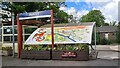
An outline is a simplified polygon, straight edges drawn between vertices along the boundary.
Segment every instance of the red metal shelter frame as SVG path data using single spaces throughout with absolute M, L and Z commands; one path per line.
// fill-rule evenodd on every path
M 21 55 L 21 51 L 23 47 L 23 38 L 22 33 L 23 35 L 22 30 L 22 22 L 19 21 L 19 14 L 17 14 L 17 24 L 18 28 L 17 26 L 18 39 L 18 57 L 19 59 Z M 51 19 L 51 28 L 52 40 L 52 48 L 54 48 L 54 27 L 53 14 L 53 10 L 50 11 L 51 17 L 50 21 Z

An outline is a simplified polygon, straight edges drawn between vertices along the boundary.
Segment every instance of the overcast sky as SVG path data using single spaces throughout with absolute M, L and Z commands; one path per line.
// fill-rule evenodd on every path
M 62 6 L 61 5 L 60 10 L 64 10 L 66 12 L 70 15 L 71 14 L 75 17 L 79 17 L 79 18 L 86 14 L 91 10 L 97 9 L 100 10 L 106 19 L 105 21 L 107 22 L 114 21 L 118 21 L 118 3 L 120 0 L 66 0 L 65 5 L 66 3 L 67 7 Z

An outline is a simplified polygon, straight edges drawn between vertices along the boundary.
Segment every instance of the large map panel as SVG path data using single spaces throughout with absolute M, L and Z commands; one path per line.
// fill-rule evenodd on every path
M 54 27 L 54 43 L 57 44 L 67 44 L 82 43 L 87 43 L 91 44 L 92 37 L 93 25 L 88 25 L 90 26 L 75 26 L 61 27 Z M 39 28 L 33 32 L 26 41 L 25 44 L 29 45 L 29 44 L 33 45 L 31 44 L 52 44 L 51 40 L 52 42 L 51 32 L 51 28 Z

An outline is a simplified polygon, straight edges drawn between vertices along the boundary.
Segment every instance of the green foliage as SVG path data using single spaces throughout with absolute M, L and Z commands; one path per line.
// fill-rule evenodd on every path
M 2 47 L 2 50 L 8 50 L 6 51 L 11 50 L 12 50 L 12 47 L 8 46 L 6 47 Z
M 78 48 L 76 49 L 81 51 L 82 50 L 86 50 L 90 47 L 86 44 L 76 44 Z
M 100 10 L 91 10 L 89 13 L 81 17 L 81 22 L 96 22 L 96 26 L 100 26 L 104 25 L 104 22 L 105 18 L 102 14 Z
M 108 23 L 104 23 L 104 26 L 109 26 L 109 24 Z
M 53 48 L 53 50 L 64 50 L 65 49 L 65 45 L 61 45 L 57 44 L 56 47 Z
M 96 36 L 96 44 L 100 44 L 100 35 L 97 31 Z M 95 37 L 93 32 L 92 37 L 92 44 L 95 44 Z
M 103 38 L 102 40 L 101 38 L 100 44 L 104 45 L 108 45 L 111 44 L 111 41 L 107 39 Z
M 31 12 L 44 10 L 45 8 L 43 7 L 46 7 L 46 4 L 41 2 L 26 2 L 28 3 L 24 4 L 27 12 Z
M 34 50 L 38 51 L 43 50 L 50 50 L 52 48 L 50 46 L 38 45 L 29 45 L 31 46 L 25 45 L 24 50 Z
M 10 4 L 11 11 L 14 12 L 14 13 L 16 16 L 18 12 L 19 13 L 25 12 L 25 6 L 18 5 L 12 4 L 11 6 Z
M 68 45 L 66 46 L 66 50 L 74 50 L 76 48 L 72 47 L 74 46 Z
M 117 34 L 116 37 L 117 35 L 117 43 L 120 44 L 120 22 L 119 22 Z
M 68 14 L 63 11 L 58 11 L 60 12 L 57 12 L 56 18 L 60 18 L 61 19 L 56 22 L 58 23 L 68 23 L 68 19 L 67 21 L 68 17 Z M 62 19 L 63 22 L 61 22 Z
M 112 39 L 100 38 L 100 33 L 96 33 L 96 44 L 99 45 L 99 44 L 103 45 L 107 45 L 115 43 L 117 43 L 116 40 L 117 39 Z M 94 46 L 95 42 L 94 34 L 93 32 L 92 39 L 92 43 Z
M 111 23 L 110 21 L 110 26 L 115 26 L 117 22 L 116 21 L 112 21 Z
M 86 44 L 77 44 L 71 45 L 73 44 L 69 45 L 71 44 L 67 45 L 59 45 L 61 44 L 57 45 L 52 49 L 55 50 L 78 50 L 79 51 L 84 50 L 88 50 L 89 46 Z M 47 45 L 48 46 L 40 45 L 29 45 L 31 46 L 25 45 L 24 48 L 24 50 L 38 50 L 36 51 L 45 50 L 51 50 L 51 47 Z
M 28 50 L 40 50 L 42 49 L 39 49 L 43 47 L 36 45 L 30 46 L 31 49 Z
M 24 11 L 29 12 L 33 12 L 37 10 L 40 11 L 38 10 L 43 10 L 45 5 L 44 3 L 40 2 L 13 2 L 10 6 L 10 7 L 14 13 L 17 13 L 26 12 Z M 41 5 L 42 5 L 42 6 L 41 7 Z
M 53 10 L 55 19 L 59 19 L 58 20 L 54 22 L 57 23 L 66 23 L 67 22 L 68 24 L 68 19 L 67 18 L 68 16 L 66 12 L 59 10 L 60 5 L 65 5 L 65 2 L 13 2 L 10 6 L 10 7 L 12 10 L 12 12 L 14 12 L 16 17 L 17 13 L 28 12 L 42 11 L 45 10 L 51 10 L 52 9 Z
M 68 45 L 57 45 L 56 48 L 55 46 L 53 50 L 79 50 L 79 51 L 88 49 L 88 45 L 86 44 L 73 44 L 75 45 L 70 44 Z

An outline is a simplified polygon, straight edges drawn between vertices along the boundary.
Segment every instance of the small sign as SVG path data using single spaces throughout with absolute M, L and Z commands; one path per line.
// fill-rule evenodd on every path
M 75 52 L 65 52 L 62 54 L 62 58 L 76 58 L 77 57 L 77 53 Z
M 51 17 L 50 10 L 46 10 L 44 11 L 34 12 L 30 12 L 20 13 L 19 16 L 19 20 L 31 19 L 36 18 L 40 18 Z

